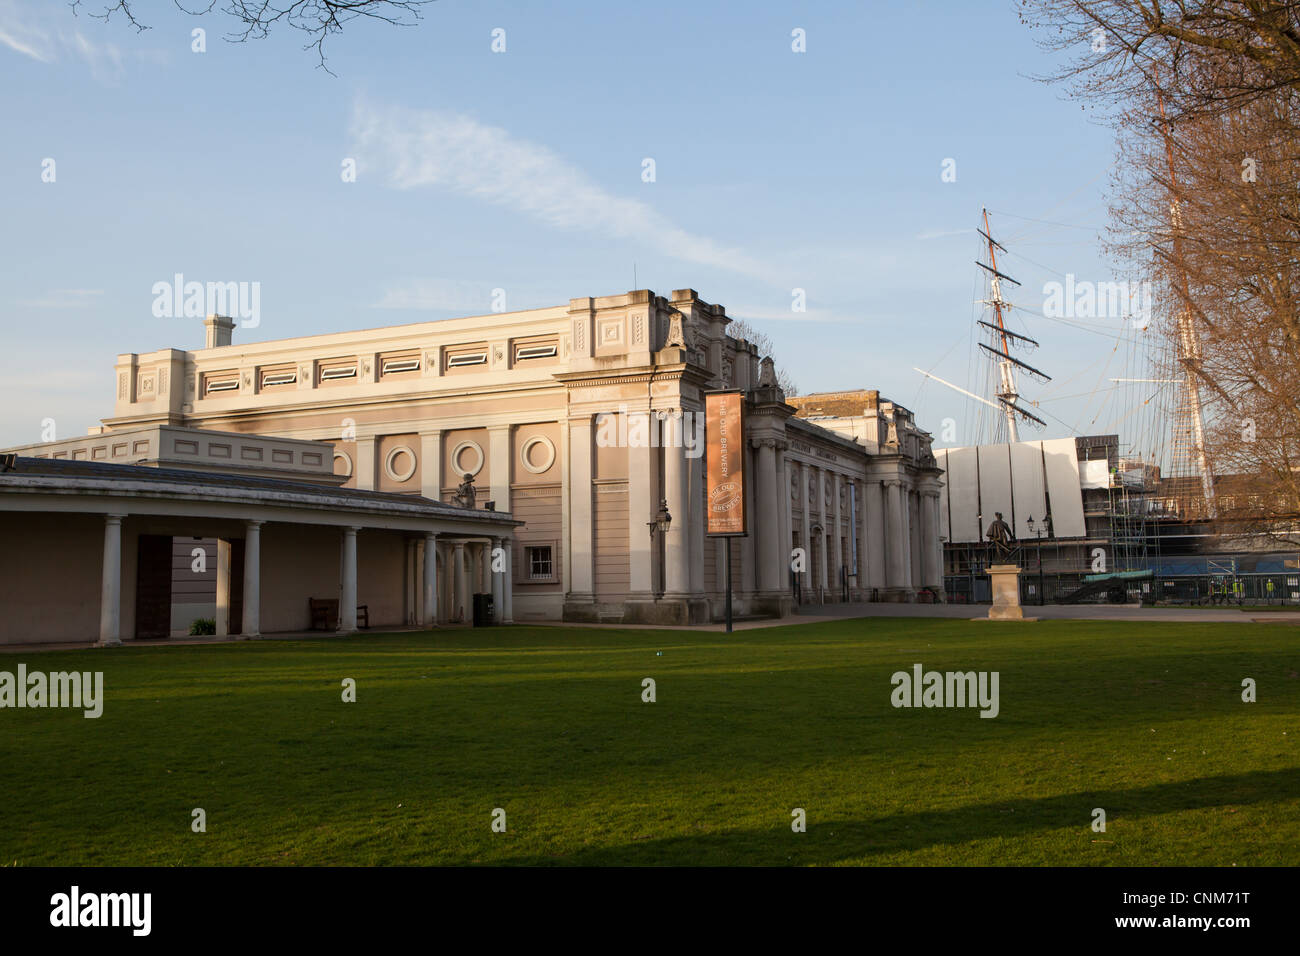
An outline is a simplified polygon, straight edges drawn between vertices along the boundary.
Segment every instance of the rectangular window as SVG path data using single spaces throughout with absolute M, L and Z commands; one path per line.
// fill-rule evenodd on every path
M 485 350 L 481 352 L 465 353 L 449 356 L 447 360 L 447 367 L 450 368 L 469 366 L 487 363 L 487 354 Z
M 382 366 L 382 374 L 386 375 L 396 373 L 415 371 L 420 370 L 420 360 L 417 358 L 402 358 L 398 359 L 384 359 Z
M 552 547 L 548 546 L 537 546 L 525 548 L 530 580 L 551 580 L 553 576 Z
M 205 393 L 221 392 L 226 391 L 233 391 L 239 389 L 239 383 L 237 378 L 209 379 L 206 384 Z
M 282 385 L 296 384 L 297 376 L 296 372 L 290 371 L 280 371 L 278 372 L 268 372 L 263 374 L 262 381 L 263 387 Z
M 557 347 L 553 344 L 549 345 L 542 345 L 522 346 L 517 349 L 516 354 L 516 360 L 524 360 L 554 357 L 557 353 Z
M 357 366 L 353 364 L 344 366 L 336 366 L 328 368 L 323 368 L 320 373 L 320 377 L 321 381 L 328 381 L 357 377 Z

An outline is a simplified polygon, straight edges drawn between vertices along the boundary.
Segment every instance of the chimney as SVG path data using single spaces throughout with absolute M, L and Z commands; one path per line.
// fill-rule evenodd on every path
M 228 346 L 232 343 L 232 334 L 235 324 L 232 318 L 213 314 L 207 317 L 204 323 L 206 335 L 205 347 L 210 348 Z

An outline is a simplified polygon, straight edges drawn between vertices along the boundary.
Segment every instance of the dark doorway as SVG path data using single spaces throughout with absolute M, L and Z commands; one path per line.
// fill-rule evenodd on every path
M 171 536 L 141 534 L 138 540 L 135 639 L 165 639 L 171 636 L 171 588 L 173 553 Z
M 230 549 L 230 572 L 228 626 L 230 635 L 244 634 L 243 623 L 243 605 L 242 601 L 244 570 L 244 539 L 229 539 Z
M 826 540 L 820 528 L 815 526 L 812 530 L 810 538 L 809 558 L 810 578 L 810 603 L 817 603 L 821 600 L 822 594 L 821 568 L 822 564 L 821 550 Z

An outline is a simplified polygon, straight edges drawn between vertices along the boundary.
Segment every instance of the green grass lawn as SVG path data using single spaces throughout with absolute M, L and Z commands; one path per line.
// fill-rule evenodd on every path
M 104 670 L 106 704 L 98 721 L 71 710 L 0 710 L 0 864 L 42 864 L 445 864 L 1296 865 L 1300 860 L 1300 629 L 1285 625 L 1056 622 L 1017 625 L 934 619 L 869 619 L 722 634 L 539 627 L 0 656 L 0 670 Z M 927 669 L 1000 672 L 1000 716 L 982 720 L 975 709 L 894 709 L 890 676 L 919 662 Z M 1241 702 L 1244 677 L 1258 682 L 1258 703 Z M 807 810 L 807 833 L 791 832 L 791 810 Z M 207 833 L 191 833 L 191 810 L 206 810 Z M 342 702 L 340 681 L 357 680 L 357 703 Z M 657 680 L 657 702 L 641 702 L 644 677 Z M 506 833 L 491 832 L 495 807 L 507 811 Z M 1108 813 L 1106 833 L 1090 829 L 1096 806 Z

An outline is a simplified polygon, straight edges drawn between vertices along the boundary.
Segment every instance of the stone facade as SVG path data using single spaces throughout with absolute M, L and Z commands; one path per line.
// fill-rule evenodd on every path
M 474 476 L 477 508 L 491 507 L 525 523 L 514 536 L 514 618 L 673 623 L 714 621 L 722 615 L 724 541 L 705 537 L 704 448 L 692 444 L 708 389 L 737 388 L 745 392 L 750 534 L 730 543 L 736 614 L 787 614 L 796 595 L 804 602 L 849 599 L 911 600 L 923 586 L 943 594 L 937 514 L 940 473 L 934 466 L 929 435 L 916 428 L 908 411 L 876 397 L 876 431 L 870 442 L 798 415 L 801 399 L 786 399 L 753 344 L 728 336 L 726 311 L 686 288 L 663 297 L 645 289 L 608 297 L 574 299 L 563 306 L 249 344 L 233 343 L 230 321 L 209 317 L 206 348 L 119 355 L 116 368 L 117 400 L 104 432 L 157 424 L 330 443 L 343 487 L 418 494 L 450 503 L 465 474 Z M 673 518 L 665 534 L 649 528 L 662 502 Z

